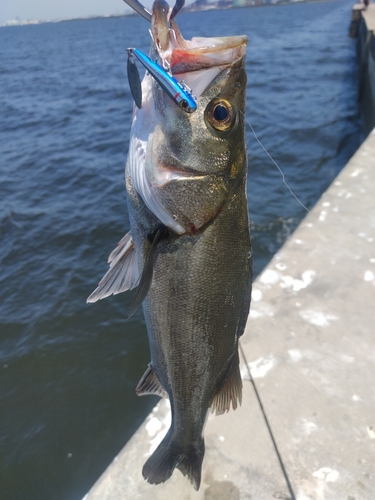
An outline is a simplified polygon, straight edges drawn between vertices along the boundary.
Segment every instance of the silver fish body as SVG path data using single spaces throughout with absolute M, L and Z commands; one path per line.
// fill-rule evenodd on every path
M 176 467 L 189 476 L 196 489 L 199 488 L 204 450 L 203 429 L 210 406 L 220 414 L 240 402 L 242 385 L 239 371 L 238 340 L 244 329 L 249 309 L 252 270 L 246 187 L 247 160 L 244 137 L 244 121 L 243 117 L 246 80 L 243 58 L 220 73 L 198 99 L 198 110 L 190 117 L 161 95 L 155 98 L 156 106 L 163 111 L 147 145 L 153 159 L 146 159 L 146 171 L 156 199 L 183 229 L 182 235 L 171 229 L 158 245 L 154 256 L 152 283 L 143 304 L 149 338 L 151 361 L 148 373 L 138 387 L 138 393 L 147 393 L 151 378 L 167 393 L 171 403 L 172 424 L 165 438 L 143 467 L 143 475 L 152 483 L 159 483 L 168 479 Z M 143 266 L 150 248 L 149 234 L 155 233 L 161 222 L 146 205 L 136 189 L 128 167 L 126 177 L 133 242 L 139 253 L 139 268 Z M 216 130 L 208 123 L 206 110 L 215 99 L 224 99 L 232 104 L 235 116 L 229 130 Z
M 138 395 L 155 394 L 170 397 L 172 421 L 169 431 L 157 449 L 144 465 L 143 475 L 152 485 L 166 481 L 176 468 L 189 477 L 195 488 L 199 489 L 204 451 L 203 431 L 209 410 L 221 414 L 241 403 L 242 383 L 239 368 L 238 341 L 244 330 L 250 304 L 252 273 L 252 260 L 246 192 L 247 160 L 244 125 L 246 77 L 244 62 L 246 36 L 217 39 L 200 39 L 190 42 L 183 40 L 174 20 L 170 21 L 164 0 L 156 0 L 152 13 L 153 55 L 167 60 L 174 75 L 184 79 L 197 97 L 197 110 L 191 114 L 184 112 L 160 89 L 150 75 L 146 75 L 142 83 L 142 108 L 134 111 L 126 174 L 126 183 L 131 230 L 110 257 L 111 268 L 89 300 L 94 301 L 105 296 L 138 286 L 148 294 L 141 293 L 150 346 L 151 362 L 136 389 Z

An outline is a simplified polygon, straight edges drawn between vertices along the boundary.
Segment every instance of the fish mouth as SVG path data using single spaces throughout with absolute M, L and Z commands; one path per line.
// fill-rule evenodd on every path
M 165 0 L 155 0 L 152 10 L 151 28 L 150 32 L 154 43 L 155 49 L 163 66 L 170 68 L 172 74 L 178 76 L 206 70 L 218 69 L 211 73 L 216 73 L 211 80 L 221 71 L 240 58 L 244 57 L 248 40 L 248 36 L 236 36 L 209 38 L 201 37 L 194 37 L 190 40 L 184 39 L 173 16 L 173 12 Z M 193 92 L 197 94 L 195 87 Z

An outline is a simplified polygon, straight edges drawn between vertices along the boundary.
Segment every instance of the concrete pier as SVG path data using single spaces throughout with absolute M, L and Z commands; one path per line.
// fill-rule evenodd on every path
M 254 284 L 251 311 L 242 341 L 244 356 L 241 360 L 244 387 L 242 408 L 220 417 L 210 416 L 205 431 L 206 450 L 200 491 L 196 492 L 186 478 L 177 470 L 165 484 L 151 487 L 141 476 L 142 466 L 164 436 L 170 424 L 169 401 L 161 401 L 83 500 L 155 499 L 210 500 L 268 500 L 272 498 L 306 500 L 373 500 L 375 496 L 375 198 L 375 128 L 354 156 Z M 358 39 L 359 95 L 366 130 L 370 131 L 375 124 L 375 5 L 356 4 L 353 9 L 352 31 Z M 258 390 L 291 486 L 287 484 L 252 384 L 249 379 L 248 368 Z
M 251 311 L 242 341 L 246 362 L 242 358 L 242 370 L 244 381 L 242 408 L 219 417 L 210 416 L 205 431 L 206 451 L 201 487 L 198 493 L 177 469 L 169 481 L 159 486 L 151 486 L 141 477 L 142 466 L 169 426 L 170 412 L 166 400 L 159 404 L 86 496 L 85 500 L 153 499 L 214 500 L 263 500 L 292 498 L 283 475 L 247 370 L 249 366 L 259 392 L 295 495 L 297 500 L 371 500 L 375 497 L 375 167 L 375 129 L 290 238 L 255 282 Z

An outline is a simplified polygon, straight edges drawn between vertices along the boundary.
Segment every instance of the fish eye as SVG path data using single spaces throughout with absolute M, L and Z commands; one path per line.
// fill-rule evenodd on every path
M 219 122 L 224 122 L 226 119 L 227 121 L 228 115 L 229 113 L 227 108 L 221 104 L 219 102 L 214 109 L 213 114 L 214 119 Z
M 235 120 L 235 111 L 231 103 L 224 99 L 214 98 L 208 105 L 205 111 L 205 118 L 208 123 L 215 129 L 221 131 L 226 131 L 234 124 Z
M 182 109 L 186 109 L 188 107 L 188 103 L 187 100 L 183 99 L 180 103 L 180 105 Z

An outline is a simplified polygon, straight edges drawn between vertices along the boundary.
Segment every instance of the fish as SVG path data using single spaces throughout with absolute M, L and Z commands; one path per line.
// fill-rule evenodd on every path
M 165 0 L 155 0 L 150 14 L 151 28 L 150 59 L 167 68 L 177 81 L 183 81 L 195 93 L 196 111 L 188 114 L 169 97 L 150 73 L 146 73 L 141 85 L 141 107 L 134 106 L 128 158 L 125 173 L 130 230 L 109 257 L 110 268 L 87 301 L 94 302 L 110 295 L 134 289 L 134 297 L 129 316 L 142 304 L 148 335 L 151 360 L 136 388 L 137 395 L 156 394 L 170 399 L 172 421 L 167 434 L 143 466 L 142 475 L 151 485 L 168 481 L 176 467 L 188 478 L 197 491 L 200 487 L 205 450 L 204 427 L 210 411 L 219 415 L 238 407 L 242 400 L 242 383 L 239 366 L 238 342 L 244 331 L 249 312 L 253 271 L 246 186 L 247 178 L 247 152 L 245 138 L 245 95 L 247 78 L 245 68 L 246 36 L 184 39 L 174 18 L 183 4 L 181 0 L 171 9 Z

